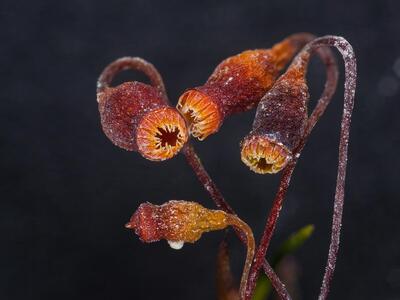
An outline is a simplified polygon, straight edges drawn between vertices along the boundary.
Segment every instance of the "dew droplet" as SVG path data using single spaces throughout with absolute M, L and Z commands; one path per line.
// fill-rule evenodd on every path
M 168 243 L 171 248 L 175 250 L 179 250 L 183 247 L 184 243 L 184 241 L 173 241 L 167 240 Z

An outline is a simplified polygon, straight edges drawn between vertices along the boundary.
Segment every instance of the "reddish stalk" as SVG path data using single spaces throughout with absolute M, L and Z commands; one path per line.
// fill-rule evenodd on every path
M 337 175 L 332 226 L 332 230 L 327 262 L 319 296 L 320 300 L 326 299 L 328 294 L 336 263 L 337 255 L 339 248 L 342 220 L 344 200 L 345 182 L 349 137 L 352 111 L 354 106 L 354 99 L 356 84 L 357 68 L 355 55 L 351 45 L 344 38 L 332 36 L 327 36 L 316 40 L 309 46 L 313 49 L 326 45 L 332 46 L 337 48 L 341 54 L 343 58 L 345 66 L 345 81 L 344 106 L 341 124 L 341 129 L 339 147 L 338 170 Z
M 141 71 L 148 77 L 150 81 L 152 86 L 156 87 L 165 100 L 169 105 L 165 86 L 163 80 L 160 74 L 154 66 L 150 63 L 139 57 L 123 57 L 116 60 L 105 68 L 101 74 L 98 79 L 97 86 L 97 93 L 102 92 L 105 88 L 110 86 L 111 83 L 117 74 L 122 71 L 127 70 Z
M 338 78 L 338 73 L 337 64 L 332 52 L 328 49 L 317 49 L 319 57 L 326 67 L 326 83 L 322 94 L 313 112 L 309 118 L 305 132 L 308 136 L 319 118 L 324 112 L 332 97 L 336 89 Z M 236 214 L 229 204 L 228 204 L 219 190 L 202 164 L 192 145 L 189 142 L 181 149 L 186 158 L 188 163 L 192 168 L 200 182 L 210 195 L 217 207 L 231 214 Z M 266 259 L 265 256 L 255 257 L 254 264 L 258 264 L 258 272 L 262 266 L 265 273 L 271 282 L 272 285 L 281 299 L 291 299 L 291 298 L 285 286 L 275 272 Z M 290 163 L 285 169 L 282 178 L 278 194 L 273 206 L 277 209 L 274 213 L 272 210 L 271 214 L 276 216 L 275 222 L 271 219 L 271 223 L 276 223 L 279 213 L 290 179 L 298 158 L 293 159 L 294 164 Z M 316 37 L 307 33 L 297 35 L 298 43 L 304 43 L 312 40 Z M 234 230 L 242 242 L 246 244 L 245 238 L 240 231 Z M 275 227 L 273 224 L 268 235 L 270 240 Z M 251 283 L 251 276 L 249 276 L 249 285 L 254 283 L 254 289 L 257 278 Z M 299 151 L 304 147 L 304 143 Z
M 183 148 L 182 151 L 186 158 L 188 163 L 191 167 L 195 173 L 197 177 L 209 194 L 216 204 L 218 208 L 223 210 L 236 216 L 236 214 L 229 204 L 228 204 L 219 190 L 202 164 L 194 149 L 192 145 L 188 142 Z M 291 299 L 289 294 L 285 286 L 275 272 L 266 259 L 262 259 L 262 266 L 265 273 L 271 282 L 272 285 L 281 299 Z M 245 235 L 240 231 L 234 228 L 236 234 L 244 245 L 248 244 Z
M 148 77 L 152 85 L 158 89 L 166 104 L 170 105 L 163 80 L 157 69 L 150 63 L 138 57 L 125 57 L 116 60 L 105 68 L 99 77 L 97 85 L 97 93 L 101 92 L 107 87 L 109 87 L 112 81 L 119 72 L 126 70 L 141 71 Z M 182 152 L 185 156 L 189 165 L 190 165 L 197 177 L 214 201 L 217 207 L 231 214 L 236 215 L 234 211 L 226 201 L 217 187 L 204 167 L 190 142 L 187 142 L 185 146 L 182 148 Z M 284 285 L 266 260 L 264 259 L 262 266 L 263 266 L 265 272 L 270 280 L 278 295 L 283 299 L 291 299 Z M 239 230 L 234 228 L 236 234 L 244 245 L 247 245 L 247 237 Z
M 332 230 L 327 263 L 319 297 L 320 300 L 326 299 L 329 292 L 329 288 L 333 275 L 339 246 L 341 223 L 343 210 L 345 181 L 349 132 L 352 111 L 354 104 L 354 98 L 356 82 L 356 61 L 352 47 L 346 40 L 340 37 L 332 36 L 326 36 L 317 39 L 309 43 L 296 58 L 294 63 L 309 63 L 304 61 L 304 57 L 309 55 L 321 47 L 328 46 L 336 47 L 342 55 L 345 65 L 345 80 L 344 103 L 339 146 L 338 169 L 335 195 L 334 206 Z M 297 154 L 291 163 L 284 169 L 279 188 L 272 206 L 259 247 L 256 253 L 255 261 L 251 270 L 248 283 L 247 295 L 246 299 L 250 299 L 255 287 L 261 266 L 259 261 L 264 258 L 277 222 L 279 215 L 290 181 L 291 176 L 298 160 L 300 154 L 313 128 L 324 112 L 331 99 L 335 89 L 329 88 L 327 82 L 324 93 L 310 117 L 308 121 L 304 136 L 297 148 L 295 152 Z M 330 68 L 330 78 L 337 77 L 336 70 Z

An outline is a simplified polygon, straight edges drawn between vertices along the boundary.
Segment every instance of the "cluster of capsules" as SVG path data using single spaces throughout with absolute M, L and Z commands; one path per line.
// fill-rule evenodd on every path
M 188 89 L 180 96 L 176 108 L 172 107 L 167 103 L 159 86 L 146 84 L 137 81 L 123 83 L 115 87 L 110 87 L 109 83 L 117 72 L 132 67 L 129 58 L 120 59 L 109 65 L 100 77 L 97 97 L 103 131 L 114 144 L 126 150 L 139 152 L 145 158 L 154 161 L 160 161 L 172 158 L 182 149 L 190 135 L 202 141 L 219 130 L 227 116 L 249 110 L 257 106 L 257 111 L 251 132 L 246 136 L 241 144 L 241 159 L 250 169 L 259 174 L 276 173 L 286 166 L 292 155 L 293 150 L 302 135 L 307 115 L 308 90 L 305 81 L 305 67 L 301 70 L 292 66 L 278 78 L 282 70 L 299 50 L 311 39 L 311 35 L 295 33 L 269 49 L 248 50 L 223 60 L 215 69 L 204 85 Z
M 250 131 L 241 142 L 241 160 L 253 171 L 259 174 L 274 174 L 288 166 L 276 203 L 278 212 L 299 154 L 309 134 L 328 104 L 336 88 L 337 78 L 336 64 L 330 52 L 320 50 L 318 54 L 327 68 L 327 81 L 324 92 L 312 114 L 308 115 L 309 92 L 306 80 L 306 74 L 311 55 L 320 47 L 331 46 L 336 47 L 342 55 L 345 65 L 344 105 L 340 136 L 338 173 L 336 186 L 331 241 L 326 269 L 319 299 L 326 299 L 334 269 L 339 243 L 344 194 L 349 131 L 356 83 L 356 60 L 351 46 L 345 39 L 335 36 L 316 37 L 305 32 L 289 36 L 269 49 L 248 50 L 223 60 L 203 85 L 187 89 L 180 97 L 175 108 L 169 104 L 161 76 L 151 64 L 139 58 L 126 57 L 116 60 L 105 68 L 98 81 L 97 98 L 103 131 L 113 144 L 128 151 L 136 151 L 148 160 L 159 161 L 170 159 L 182 150 L 197 175 L 208 191 L 213 190 L 205 170 L 199 175 L 198 166 L 201 162 L 185 147 L 191 135 L 201 141 L 218 132 L 227 117 L 233 114 L 256 108 L 255 117 Z M 239 293 L 241 299 L 250 299 L 261 263 L 268 245 L 269 237 L 264 237 L 253 262 L 255 246 L 252 230 L 225 205 L 225 211 L 208 209 L 195 202 L 173 200 L 159 206 L 148 203 L 141 204 L 126 226 L 137 234 L 143 242 L 153 242 L 165 239 L 173 249 L 180 249 L 185 242 L 194 243 L 206 232 L 233 226 L 241 239 L 247 242 L 247 253 Z M 127 69 L 143 71 L 149 78 L 151 85 L 135 81 L 126 82 L 112 88 L 111 83 L 117 73 Z M 272 234 L 278 214 L 272 214 L 271 230 L 266 229 L 266 234 Z M 282 70 L 291 62 L 282 75 Z
M 103 131 L 114 144 L 126 150 L 139 152 L 144 158 L 154 161 L 163 161 L 176 155 L 188 141 L 190 135 L 202 141 L 219 130 L 225 119 L 232 114 L 246 111 L 257 107 L 254 121 L 251 130 L 241 143 L 241 159 L 251 170 L 259 174 L 276 173 L 283 169 L 293 157 L 295 149 L 303 136 L 308 116 L 307 110 L 309 95 L 305 77 L 308 63 L 308 54 L 296 58 L 283 74 L 280 73 L 306 43 L 315 38 L 311 35 L 302 33 L 290 36 L 269 49 L 249 50 L 223 60 L 216 68 L 204 85 L 188 89 L 180 96 L 176 108 L 169 105 L 161 78 L 150 64 L 138 58 L 121 58 L 105 68 L 98 81 L 97 98 Z M 134 230 L 143 242 L 152 242 L 166 239 L 173 249 L 180 249 L 185 242 L 194 243 L 205 232 L 223 229 L 230 225 L 242 231 L 247 241 L 247 256 L 240 289 L 244 293 L 246 282 L 254 252 L 254 239 L 251 229 L 235 215 L 219 210 L 209 210 L 194 202 L 184 201 L 170 201 L 160 206 L 145 203 L 140 206 L 125 227 Z M 115 87 L 109 86 L 115 74 L 126 69 L 138 69 L 147 73 L 152 80 L 151 85 L 135 81 L 123 83 Z

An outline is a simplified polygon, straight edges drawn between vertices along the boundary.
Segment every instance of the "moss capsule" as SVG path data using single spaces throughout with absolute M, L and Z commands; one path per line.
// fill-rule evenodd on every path
M 219 64 L 204 85 L 189 89 L 182 94 L 178 102 L 177 107 L 186 119 L 189 125 L 190 134 L 202 141 L 208 136 L 218 131 L 226 117 L 234 113 L 245 111 L 250 109 L 257 105 L 264 94 L 271 88 L 280 72 L 299 49 L 314 37 L 311 34 L 301 33 L 292 35 L 269 49 L 263 49 L 249 50 L 228 58 Z
M 137 151 L 144 157 L 150 160 L 159 161 L 171 158 L 178 153 L 188 138 L 187 128 L 184 119 L 175 108 L 167 106 L 156 89 L 149 85 L 138 82 L 127 82 L 115 87 L 107 87 L 98 94 L 99 109 L 100 113 L 102 128 L 107 137 L 116 145 L 126 150 L 133 151 Z

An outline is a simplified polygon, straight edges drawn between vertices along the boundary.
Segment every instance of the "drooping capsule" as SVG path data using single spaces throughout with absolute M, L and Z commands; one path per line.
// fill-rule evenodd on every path
M 232 226 L 238 229 L 246 236 L 247 244 L 247 254 L 241 280 L 240 289 L 241 298 L 244 299 L 244 295 L 249 272 L 254 255 L 255 247 L 255 243 L 252 231 L 248 225 L 236 216 L 225 212 L 221 210 L 213 210 L 207 209 L 195 202 L 172 200 L 160 206 L 146 202 L 140 205 L 136 212 L 132 216 L 130 220 L 124 227 L 134 230 L 143 242 L 153 242 L 165 239 L 175 249 L 180 249 L 184 242 L 194 243 L 206 232 L 224 229 L 228 226 Z
M 245 111 L 254 107 L 259 102 L 262 97 L 273 85 L 279 73 L 300 48 L 315 37 L 310 34 L 302 33 L 292 35 L 269 49 L 258 49 L 245 51 L 237 55 L 230 57 L 219 64 L 204 85 L 186 90 L 179 99 L 177 107 L 186 119 L 190 127 L 190 133 L 199 140 L 203 140 L 208 136 L 218 131 L 224 120 L 228 116 L 234 113 Z
M 163 239 L 168 241 L 177 243 L 182 242 L 187 242 L 194 243 L 199 239 L 204 232 L 215 230 L 220 230 L 229 226 L 228 218 L 225 212 L 218 210 L 211 210 L 207 209 L 195 202 L 172 200 L 162 205 L 158 206 L 147 202 L 140 205 L 129 221 L 126 225 L 127 228 L 133 229 L 143 242 L 154 242 Z
M 327 35 L 316 39 L 306 45 L 293 61 L 292 65 L 304 74 L 308 64 L 310 56 L 322 47 L 335 47 L 340 53 L 344 61 L 345 70 L 344 95 L 344 102 L 340 130 L 338 162 L 334 200 L 333 207 L 333 215 L 331 235 L 327 261 L 318 299 L 327 299 L 332 278 L 333 277 L 338 254 L 342 221 L 345 191 L 345 185 L 348 151 L 349 136 L 352 112 L 354 107 L 354 102 L 357 74 L 357 65 L 354 51 L 350 43 L 344 37 Z M 323 114 L 329 104 L 335 89 L 337 80 L 337 71 L 334 66 L 328 74 L 324 92 L 310 116 L 305 127 L 303 136 L 294 150 L 294 157 L 292 162 L 285 170 L 280 183 L 279 190 L 274 200 L 273 207 L 267 221 L 261 241 L 255 257 L 264 257 L 274 230 L 285 195 L 290 183 L 290 179 L 298 158 L 313 128 Z M 251 272 L 250 279 L 248 282 L 247 291 L 248 299 L 251 299 L 258 277 L 259 272 L 262 266 L 259 260 L 255 260 Z
M 139 58 L 124 57 L 113 62 L 105 68 L 100 77 L 98 83 L 97 99 L 103 131 L 110 140 L 117 146 L 129 151 L 137 151 L 144 157 L 150 160 L 159 161 L 171 158 L 178 153 L 188 138 L 188 134 L 185 120 L 176 109 L 167 105 L 164 97 L 162 80 L 155 68 L 150 64 Z M 141 70 L 149 76 L 153 85 L 136 82 L 126 82 L 115 87 L 110 87 L 110 82 L 119 72 L 126 69 Z
M 300 141 L 303 136 L 308 117 L 307 108 L 309 97 L 308 87 L 306 83 L 305 74 L 305 69 L 292 65 L 276 82 L 269 92 L 265 94 L 258 105 L 254 121 L 252 130 L 243 140 L 241 144 L 241 159 L 250 169 L 259 174 L 276 173 L 286 166 L 288 162 L 292 159 L 293 151 Z

